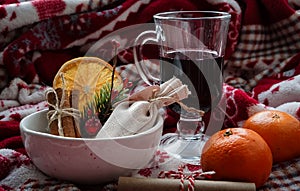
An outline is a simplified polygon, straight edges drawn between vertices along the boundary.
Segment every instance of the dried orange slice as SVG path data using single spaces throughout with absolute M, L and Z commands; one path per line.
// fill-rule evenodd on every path
M 68 91 L 75 90 L 79 90 L 79 100 L 78 107 L 80 111 L 83 111 L 84 106 L 90 101 L 94 99 L 95 93 L 99 93 L 100 89 L 106 84 L 111 84 L 112 74 L 113 68 L 110 64 L 99 58 L 95 57 L 79 57 L 74 59 L 70 60 L 63 64 L 57 73 L 54 79 L 53 84 L 53 89 L 60 88 L 64 89 Z M 122 79 L 120 75 L 115 71 L 114 78 L 114 84 L 113 86 L 115 90 L 122 90 Z

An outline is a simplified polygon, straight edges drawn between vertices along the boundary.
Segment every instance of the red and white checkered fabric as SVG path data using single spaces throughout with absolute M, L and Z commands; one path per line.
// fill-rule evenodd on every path
M 241 30 L 240 40 L 234 52 L 228 61 L 226 70 L 227 74 L 227 83 L 236 87 L 240 87 L 248 91 L 255 87 L 259 81 L 266 77 L 280 75 L 294 57 L 298 56 L 300 44 L 300 26 L 299 22 L 300 18 L 300 12 L 294 12 L 296 13 L 284 19 L 274 23 L 263 25 L 254 24 L 243 26 Z M 293 71 L 289 72 L 285 71 L 286 77 L 296 75 Z

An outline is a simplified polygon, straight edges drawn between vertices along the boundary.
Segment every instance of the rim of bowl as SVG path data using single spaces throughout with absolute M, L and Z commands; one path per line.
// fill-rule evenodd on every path
M 64 140 L 83 141 L 88 141 L 107 140 L 115 140 L 130 139 L 138 137 L 143 135 L 152 133 L 154 132 L 162 126 L 163 126 L 163 117 L 161 116 L 159 117 L 157 122 L 155 126 L 154 127 L 156 128 L 151 128 L 147 130 L 137 134 L 132 135 L 128 135 L 120 137 L 116 137 L 98 138 L 83 138 L 67 137 L 55 135 L 48 133 L 41 132 L 32 130 L 28 128 L 27 128 L 25 124 L 27 120 L 29 120 L 35 115 L 48 111 L 48 109 L 44 109 L 30 114 L 22 119 L 20 123 L 20 129 L 21 131 L 35 135 L 41 136 L 49 138 Z

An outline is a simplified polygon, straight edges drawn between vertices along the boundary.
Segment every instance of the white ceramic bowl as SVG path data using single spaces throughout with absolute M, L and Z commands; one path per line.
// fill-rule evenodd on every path
M 25 148 L 34 163 L 41 171 L 50 176 L 60 179 L 82 184 L 99 184 L 118 179 L 119 176 L 125 176 L 134 170 L 142 168 L 150 162 L 159 144 L 162 132 L 163 122 L 163 118 L 160 118 L 154 127 L 142 133 L 130 136 L 103 139 L 83 138 L 71 138 L 52 135 L 46 132 L 47 122 L 46 116 L 47 110 L 43 110 L 32 114 L 26 117 L 21 121 L 20 126 L 21 134 Z

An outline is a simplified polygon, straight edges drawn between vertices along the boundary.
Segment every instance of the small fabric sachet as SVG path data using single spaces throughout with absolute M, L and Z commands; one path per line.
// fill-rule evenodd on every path
M 187 86 L 183 84 L 178 78 L 174 77 L 159 86 L 155 85 L 146 87 L 146 88 L 117 103 L 113 112 L 109 118 L 101 129 L 96 136 L 96 138 L 113 137 L 118 137 L 140 133 L 145 131 L 155 126 L 157 122 L 159 117 L 162 117 L 159 111 L 163 107 L 174 103 L 178 103 L 182 106 L 184 106 L 180 101 L 188 97 L 190 92 Z M 189 109 L 197 110 L 193 108 Z

